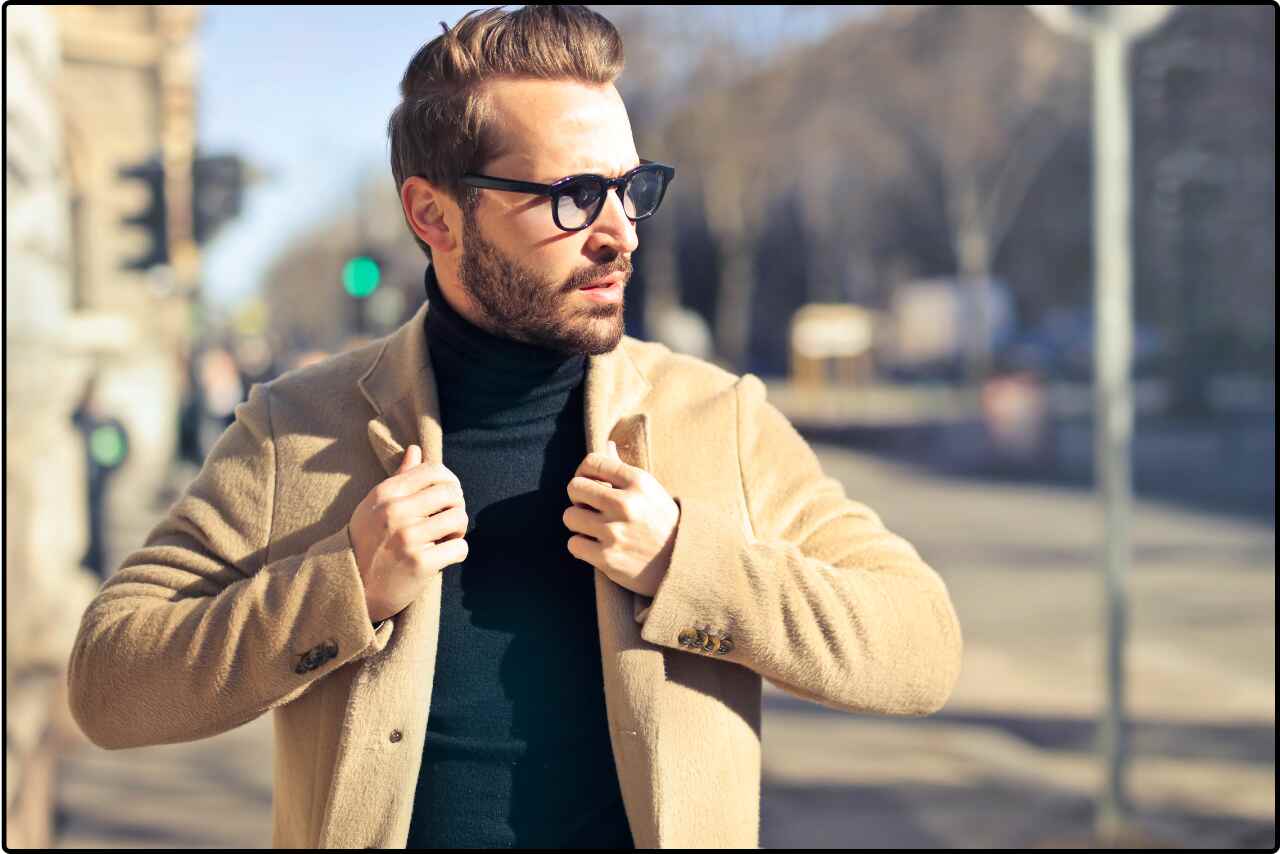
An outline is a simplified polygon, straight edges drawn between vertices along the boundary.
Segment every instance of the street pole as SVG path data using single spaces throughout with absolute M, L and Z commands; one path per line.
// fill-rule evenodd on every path
M 356 252 L 366 252 L 369 242 L 367 187 L 362 173 L 357 183 L 356 192 Z M 364 336 L 368 330 L 367 298 L 350 295 L 351 323 L 351 334 L 357 337 Z
M 1107 704 L 1099 730 L 1099 748 L 1105 760 L 1105 777 L 1094 825 L 1099 838 L 1107 842 L 1116 840 L 1131 816 L 1125 790 L 1128 742 L 1125 727 L 1125 662 L 1128 604 L 1125 584 L 1131 561 L 1131 530 L 1132 478 L 1130 453 L 1134 418 L 1130 368 L 1132 362 L 1131 201 L 1131 149 L 1130 114 L 1126 74 L 1128 45 L 1120 34 L 1100 29 L 1092 40 L 1095 117 L 1093 139 L 1095 170 L 1094 227 L 1095 264 L 1094 327 L 1095 416 L 1094 421 L 1095 482 L 1101 486 L 1105 535 L 1103 553 L 1107 634 L 1106 658 Z
M 1132 383 L 1132 232 L 1131 197 L 1132 163 L 1128 60 L 1131 42 L 1164 22 L 1172 6 L 1030 6 L 1031 10 L 1054 28 L 1091 42 L 1093 58 L 1093 109 L 1094 375 L 1095 379 L 1094 438 L 1095 481 L 1101 494 L 1104 535 L 1102 554 L 1106 636 L 1105 661 L 1105 704 L 1096 742 L 1104 766 L 1094 825 L 1096 840 L 1108 846 L 1118 843 L 1132 821 L 1132 811 L 1125 789 L 1128 743 L 1125 727 L 1125 658 L 1128 608 L 1126 582 L 1131 560 L 1131 528 L 1132 488 L 1131 447 L 1134 418 Z

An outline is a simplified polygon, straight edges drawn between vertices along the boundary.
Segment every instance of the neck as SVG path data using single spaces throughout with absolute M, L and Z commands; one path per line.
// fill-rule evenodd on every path
M 569 376 L 580 376 L 585 366 L 585 354 L 569 354 L 494 334 L 476 325 L 459 313 L 443 294 L 433 270 L 429 265 L 423 278 L 429 307 L 426 317 L 426 334 L 433 361 L 438 361 L 441 368 L 459 378 L 465 377 L 470 388 L 479 386 L 512 391 L 524 390 Z

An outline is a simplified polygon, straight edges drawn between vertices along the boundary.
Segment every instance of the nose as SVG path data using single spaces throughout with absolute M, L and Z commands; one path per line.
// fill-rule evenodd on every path
M 630 255 L 638 246 L 638 237 L 635 225 L 627 216 L 621 199 L 616 191 L 612 190 L 606 194 L 604 207 L 593 224 L 589 245 L 592 249 L 599 250 L 607 247 L 618 253 Z

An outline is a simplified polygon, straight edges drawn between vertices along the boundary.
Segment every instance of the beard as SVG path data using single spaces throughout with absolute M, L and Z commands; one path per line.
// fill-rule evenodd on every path
M 624 303 L 599 303 L 577 297 L 575 293 L 580 286 L 616 272 L 623 272 L 628 283 L 632 270 L 630 259 L 617 253 L 610 261 L 576 273 L 563 283 L 552 282 L 509 257 L 482 236 L 473 211 L 464 211 L 463 251 L 458 270 L 460 284 L 482 317 L 479 326 L 494 335 L 567 354 L 599 355 L 616 349 L 624 333 Z

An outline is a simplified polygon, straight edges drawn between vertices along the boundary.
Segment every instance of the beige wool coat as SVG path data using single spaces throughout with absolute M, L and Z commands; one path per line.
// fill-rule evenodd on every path
M 373 630 L 346 526 L 369 489 L 395 472 L 408 445 L 420 444 L 426 463 L 441 462 L 442 438 L 438 401 L 424 332 L 425 301 L 413 319 L 384 339 L 255 386 L 193 482 L 144 542 L 103 585 L 83 617 L 69 662 L 69 699 L 74 718 L 94 745 L 116 750 L 208 738 L 274 712 L 273 846 L 280 847 L 405 847 L 430 708 L 441 592 L 438 576 L 414 602 Z M 626 335 L 613 352 L 587 358 L 584 455 L 616 441 L 622 460 L 651 472 L 681 507 L 669 571 L 652 600 L 626 590 L 584 562 L 594 577 L 605 696 L 583 693 L 582 702 L 604 702 L 629 825 L 637 847 L 758 847 L 761 774 L 761 681 L 835 710 L 925 716 L 944 706 L 959 676 L 962 646 L 960 626 L 944 582 L 908 542 L 887 530 L 872 508 L 849 498 L 750 373 L 741 375 Z

